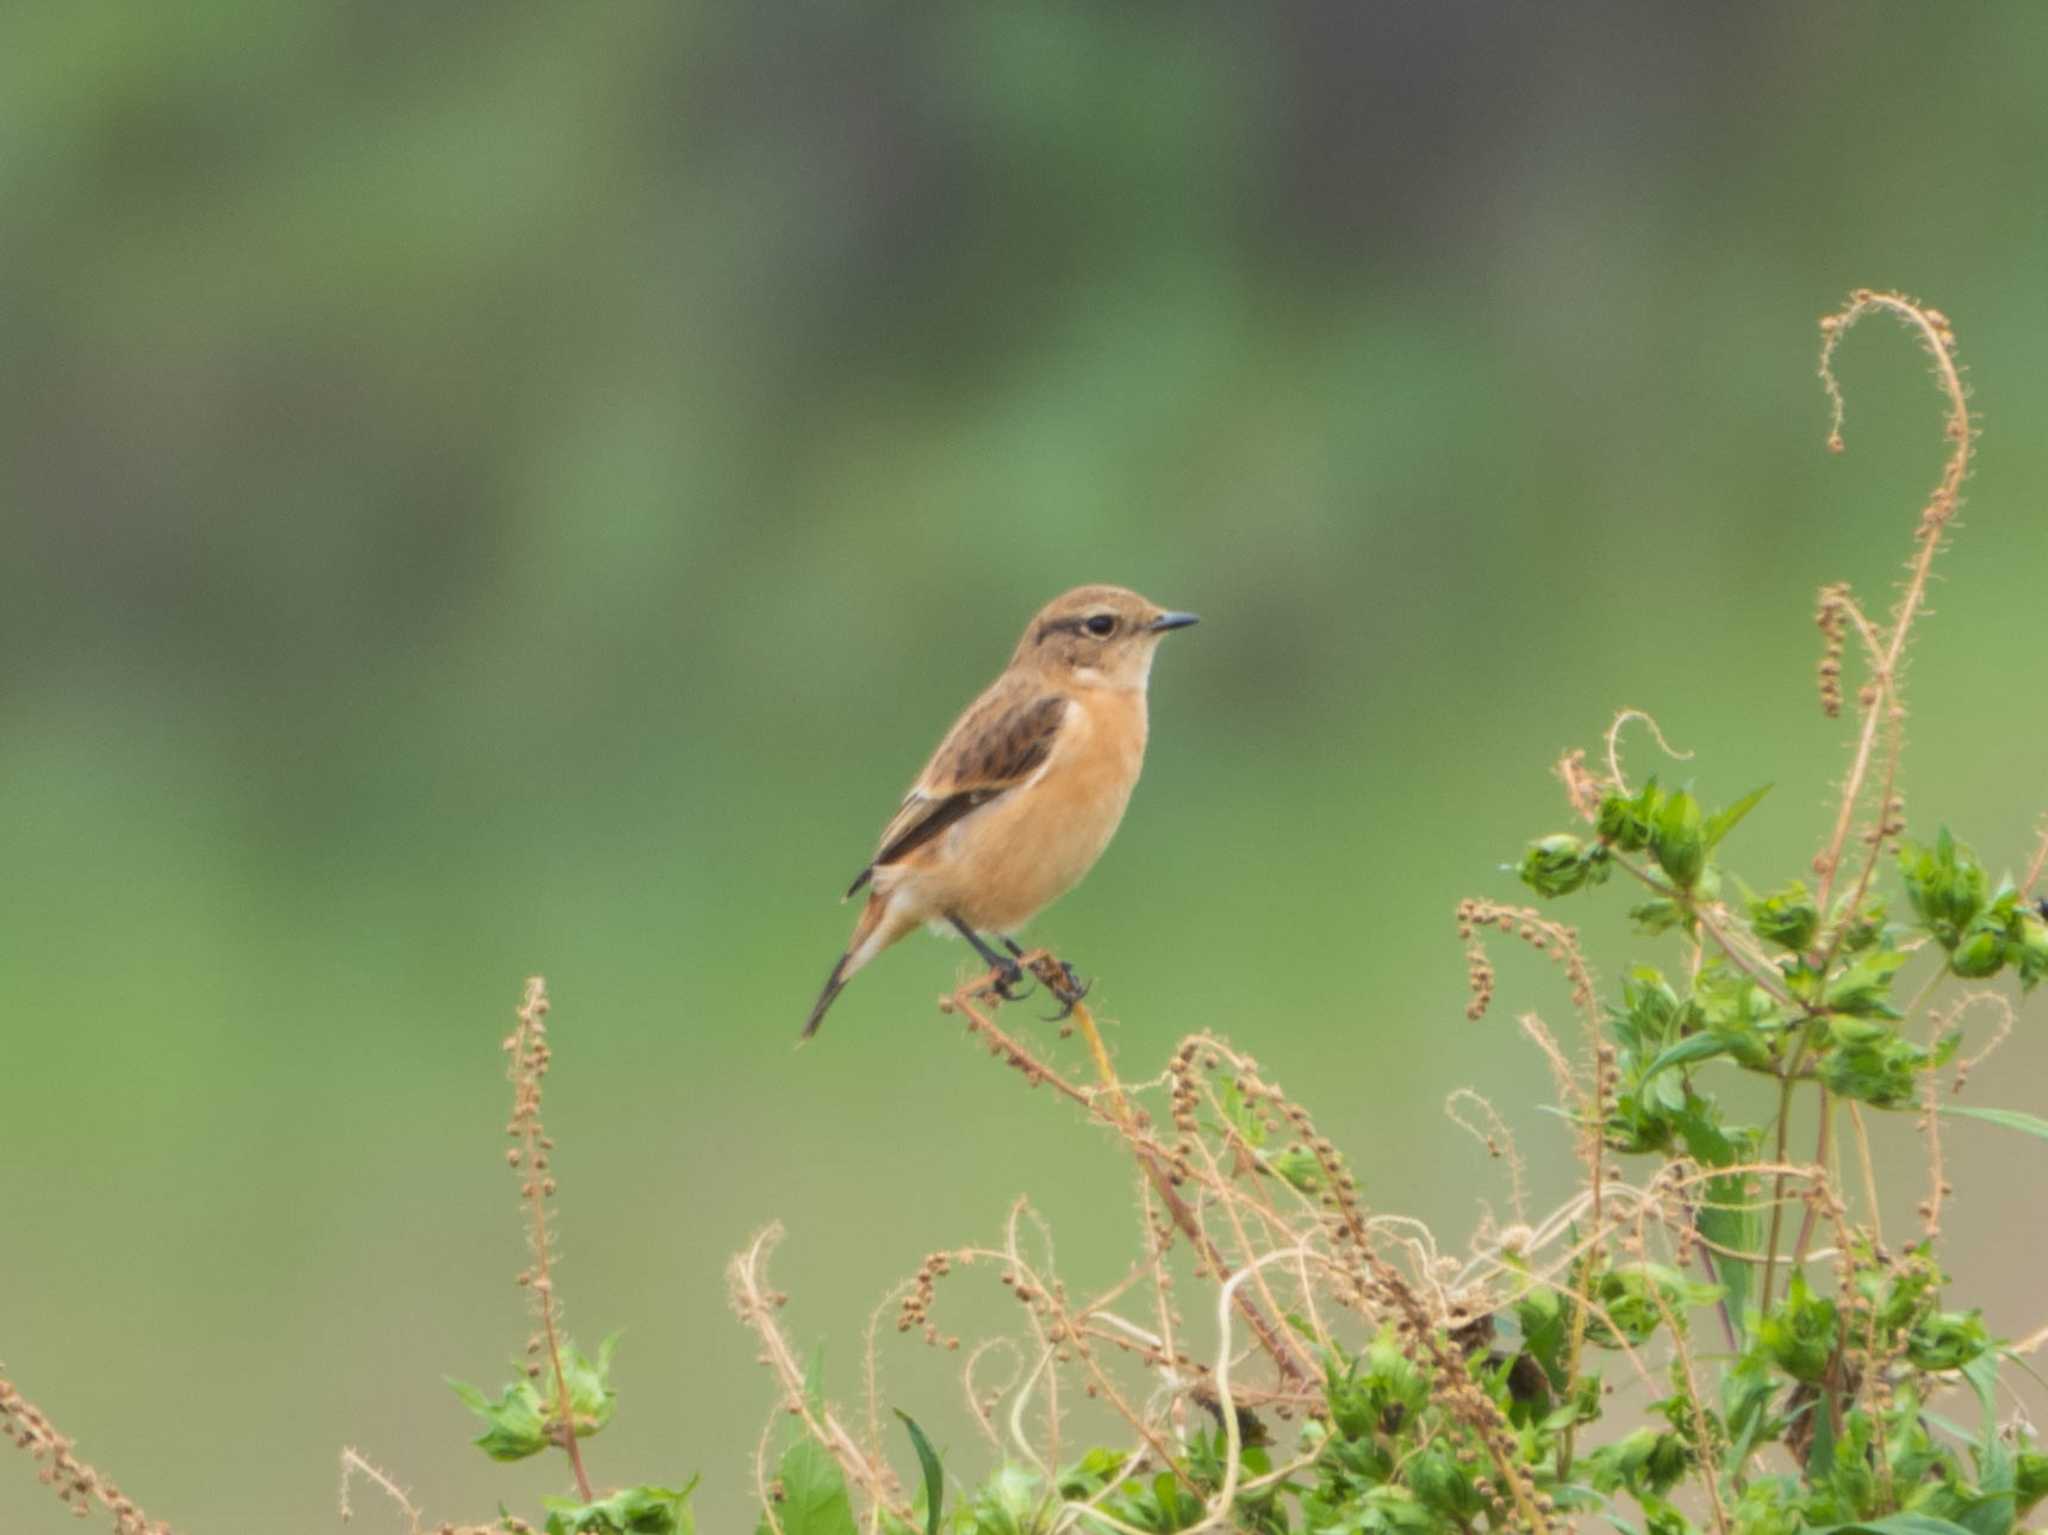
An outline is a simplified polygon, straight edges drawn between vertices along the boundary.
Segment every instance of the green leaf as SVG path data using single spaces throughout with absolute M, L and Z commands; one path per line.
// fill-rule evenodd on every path
M 1565 1358 L 1569 1333 L 1569 1319 L 1562 1298 L 1551 1288 L 1539 1288 L 1528 1291 L 1515 1302 L 1515 1309 L 1524 1347 L 1543 1369 L 1553 1390 L 1561 1390 L 1570 1384 Z
M 550 1447 L 547 1415 L 537 1386 L 525 1378 L 505 1388 L 501 1397 L 495 1401 L 474 1386 L 451 1379 L 447 1383 L 467 1408 L 486 1423 L 486 1431 L 472 1441 L 495 1461 L 516 1461 L 536 1454 Z
M 543 1497 L 543 1505 L 550 1510 L 544 1526 L 547 1535 L 693 1535 L 695 1524 L 686 1502 L 699 1481 L 694 1477 L 682 1488 L 642 1485 L 623 1489 L 605 1498 L 587 1503 L 559 1497 Z
M 1988 876 L 1967 847 L 1957 844 L 1944 826 L 1932 848 L 1909 842 L 1901 844 L 1898 857 L 1909 900 L 1923 927 L 1945 948 L 1954 951 L 1963 933 L 1987 903 L 1989 888 Z
M 1739 1338 L 1745 1334 L 1747 1310 L 1754 1284 L 1754 1265 L 1727 1252 L 1755 1252 L 1762 1244 L 1762 1222 L 1759 1209 L 1742 1176 L 1733 1174 L 1709 1179 L 1697 1203 L 1696 1222 L 1700 1235 L 1723 1250 L 1712 1253 L 1715 1276 L 1725 1293 L 1723 1307 Z M 1724 1125 L 1718 1121 L 1715 1105 L 1698 1099 L 1676 1120 L 1687 1151 L 1704 1167 L 1730 1167 L 1755 1159 L 1761 1132 L 1752 1127 Z
M 1613 844 L 1625 852 L 1638 852 L 1650 843 L 1653 827 L 1664 798 L 1653 775 L 1633 800 L 1612 794 L 1604 800 L 1597 814 L 1596 828 L 1602 840 Z
M 609 1370 L 620 1333 L 614 1332 L 602 1341 L 594 1362 L 565 1339 L 562 1349 L 562 1371 L 568 1390 L 576 1434 L 580 1438 L 596 1434 L 610 1422 L 616 1407 L 616 1393 L 609 1382 Z M 558 1410 L 552 1399 L 549 1404 L 551 1412 Z
M 1586 844 L 1578 837 L 1561 833 L 1545 837 L 1529 845 L 1517 869 L 1520 879 L 1541 895 L 1554 897 L 1572 893 L 1587 885 L 1602 883 L 1611 871 L 1608 850 L 1604 844 Z
M 1686 1037 L 1662 1051 L 1642 1073 L 1641 1081 L 1646 1082 L 1664 1070 L 1729 1053 L 1732 1047 L 1730 1040 L 1706 1033 L 1698 1033 Z
M 1727 1043 L 1729 1052 L 1740 1065 L 1752 1069 L 1774 1069 L 1776 1041 L 1788 1023 L 1782 1009 L 1751 977 L 1712 962 L 1702 970 L 1695 983 L 1692 1001 L 1704 1030 Z
M 1961 1373 L 1977 1396 L 1982 1416 L 1979 1445 L 1988 1447 L 1996 1442 L 1998 1427 L 1996 1397 L 1999 1361 L 1996 1351 L 1987 1351 L 1963 1365 Z
M 1996 975 L 2006 962 L 2008 943 L 2002 923 L 1992 923 L 1981 918 L 1971 924 L 1952 949 L 1949 958 L 1949 969 L 1963 979 L 1987 979 Z
M 924 1484 L 927 1535 L 940 1535 L 943 1496 L 943 1473 L 939 1457 L 917 1422 L 901 1409 L 893 1409 L 907 1429 L 920 1464 Z
M 2035 1505 L 2048 1495 L 2048 1456 L 2033 1450 L 2022 1450 L 2014 1459 L 2014 1482 L 2016 1505 L 2016 1517 L 2025 1517 Z
M 784 1535 L 858 1535 L 858 1529 L 840 1468 L 830 1455 L 808 1437 L 798 1438 L 781 1457 L 775 1481 L 775 1517 Z M 764 1519 L 758 1527 L 758 1535 L 768 1535 L 773 1527 Z
M 1628 916 L 1636 925 L 1638 932 L 1645 936 L 1658 936 L 1689 920 L 1685 911 L 1673 900 L 1659 897 L 1629 908 Z
M 1705 828 L 1706 847 L 1711 850 L 1762 801 L 1774 786 L 1766 784 L 1747 795 L 1733 805 L 1716 813 L 1707 820 Z
M 1019 1535 L 1039 1529 L 1038 1512 L 1046 1501 L 1047 1490 L 1038 1474 L 1030 1468 L 1012 1463 L 999 1467 L 976 1493 L 967 1517 L 966 1528 L 991 1535 Z M 1100 1474 L 1106 1477 L 1123 1464 L 1120 1456 Z
M 1691 793 L 1682 790 L 1669 796 L 1659 808 L 1653 829 L 1651 852 L 1659 865 L 1680 889 L 1691 889 L 1704 870 L 1708 845 L 1700 805 Z
M 1908 958 L 1902 951 L 1875 948 L 1862 954 L 1827 981 L 1823 1001 L 1831 1011 L 1856 1017 L 1876 1017 L 1896 1020 L 1902 1016 L 1891 1004 L 1891 990 L 1894 976 Z
M 1645 1490 L 1655 1497 L 1661 1497 L 1685 1475 L 1691 1464 L 1690 1452 L 1676 1434 L 1641 1428 L 1610 1444 L 1595 1449 L 1584 1457 L 1581 1468 L 1598 1492 L 1609 1493 L 1625 1488 L 1631 1491 Z
M 1234 1077 L 1224 1076 L 1220 1083 L 1218 1095 L 1225 1119 L 1247 1145 L 1255 1149 L 1263 1146 L 1268 1132 L 1263 1115 L 1255 1112 L 1247 1103 Z
M 2048 974 L 2048 920 L 2034 910 L 2021 910 L 2014 916 L 2009 937 L 2009 957 L 2018 972 L 2022 989 L 2029 991 Z
M 1931 1050 L 1870 1020 L 1837 1016 L 1829 1019 L 1828 1034 L 1831 1044 L 1820 1055 L 1815 1066 L 1823 1082 L 1835 1093 L 1889 1109 L 1917 1097 L 1919 1075 L 1939 1068 L 1952 1058 L 1960 1042 L 1960 1030 L 1949 1030 Z
M 1486 1502 L 1474 1487 L 1472 1470 L 1456 1461 L 1451 1453 L 1440 1446 L 1430 1446 L 1409 1459 L 1404 1467 L 1406 1482 L 1424 1507 L 1466 1529 L 1486 1509 Z
M 1936 1312 L 1919 1319 L 1907 1338 L 1907 1358 L 1915 1368 L 1930 1372 L 1958 1369 L 1992 1352 L 1992 1342 L 1978 1312 Z
M 1262 1151 L 1258 1153 L 1262 1166 L 1300 1193 L 1312 1195 L 1321 1192 L 1325 1179 L 1322 1163 L 1308 1147 L 1297 1144 L 1272 1153 Z
M 1753 1353 L 1738 1359 L 1722 1378 L 1721 1397 L 1728 1434 L 1722 1470 L 1732 1472 L 1744 1464 L 1757 1442 L 1774 1434 L 1782 1425 L 1773 1423 L 1770 1407 L 1780 1385 L 1763 1359 Z
M 2022 1111 L 2004 1109 L 1958 1105 L 1940 1105 L 1940 1112 L 1947 1115 L 1976 1119 L 2048 1140 L 2048 1120 Z
M 1907 1512 L 1895 1514 L 1876 1520 L 1845 1523 L 1809 1528 L 1803 1535 L 1972 1535 L 1968 1529 L 1948 1520 L 1924 1514 Z
M 1785 1294 L 1770 1313 L 1760 1318 L 1755 1333 L 1766 1355 L 1786 1374 L 1809 1384 L 1821 1382 L 1836 1345 L 1838 1311 L 1833 1301 L 1813 1293 L 1801 1272 L 1795 1266 Z
M 1641 1262 L 1602 1271 L 1593 1289 L 1603 1314 L 1588 1319 L 1586 1340 L 1601 1347 L 1618 1347 L 1621 1341 L 1640 1346 L 1663 1325 L 1667 1314 L 1683 1329 L 1688 1311 L 1717 1301 L 1723 1293 L 1719 1286 L 1699 1284 L 1666 1265 Z
M 1793 952 L 1802 951 L 1810 945 L 1819 929 L 1820 913 L 1803 881 L 1795 881 L 1765 897 L 1752 899 L 1747 903 L 1751 929 L 1759 938 Z

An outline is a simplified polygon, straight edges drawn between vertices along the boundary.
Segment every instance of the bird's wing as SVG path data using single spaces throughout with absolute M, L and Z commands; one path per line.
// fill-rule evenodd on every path
M 949 732 L 881 836 L 877 853 L 848 889 L 849 896 L 861 890 L 878 867 L 898 862 L 976 809 L 1030 780 L 1049 760 L 1071 707 L 1063 696 L 1010 685 L 1005 678 L 976 701 Z

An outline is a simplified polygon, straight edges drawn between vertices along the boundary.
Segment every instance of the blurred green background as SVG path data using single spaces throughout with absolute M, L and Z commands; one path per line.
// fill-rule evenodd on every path
M 1508 953 L 1495 1017 L 1466 1025 L 1455 900 L 1517 891 L 1500 864 L 1565 818 L 1548 766 L 1625 704 L 1655 709 L 1710 801 L 1776 780 L 1731 857 L 1758 884 L 1802 871 L 1844 756 L 1813 695 L 1812 590 L 1848 578 L 1879 607 L 1941 453 L 1936 402 L 1909 342 L 1872 324 L 1845 347 L 1850 453 L 1826 455 L 1813 321 L 1856 284 L 1918 291 L 1954 318 L 1982 417 L 1981 467 L 1913 669 L 1909 813 L 1949 819 L 1995 869 L 2021 865 L 2043 800 L 2048 359 L 2047 10 L 2029 5 L 1030 7 L 81 4 L 0 13 L 0 868 L 4 868 L 0 1358 L 149 1510 L 188 1531 L 329 1528 L 339 1445 L 384 1461 L 438 1519 L 556 1490 L 554 1468 L 491 1468 L 441 1375 L 495 1382 L 524 1337 L 499 1042 L 527 972 L 553 984 L 564 1291 L 584 1336 L 625 1325 L 620 1420 L 590 1454 L 600 1481 L 702 1473 L 705 1529 L 740 1529 L 771 1389 L 722 1299 L 726 1257 L 778 1218 L 790 1325 L 849 1393 L 866 1312 L 929 1248 L 988 1237 L 1027 1188 L 1053 1219 L 1076 1285 L 1116 1278 L 1131 1250 L 1122 1171 L 1102 1137 L 965 1045 L 931 1002 L 965 970 L 961 948 L 918 938 L 863 973 L 808 1050 L 794 1036 L 852 915 L 835 900 L 930 745 L 1046 597 L 1083 580 L 1121 581 L 1206 620 L 1161 657 L 1148 773 L 1111 855 L 1036 931 L 1089 971 L 1128 1072 L 1148 1075 L 1185 1030 L 1228 1030 L 1348 1146 L 1374 1202 L 1441 1222 L 1455 1248 L 1499 1181 L 1439 1106 L 1468 1083 L 1500 1100 L 1536 1157 L 1539 1198 L 1569 1177 L 1514 1011 L 1566 1011 L 1553 978 Z M 2006 1334 L 2042 1323 L 2044 1147 L 1974 1125 L 1952 1132 L 1954 1259 Z M 887 1379 L 973 1470 L 947 1364 L 891 1337 Z M 1973 1088 L 1977 1101 L 2048 1110 L 2038 1016 Z M 13 1458 L 0 1461 L 0 1527 L 72 1527 Z M 1613 890 L 1579 911 L 1607 975 L 1626 954 Z M 1904 1118 L 1883 1127 L 1905 1178 L 1918 1161 Z

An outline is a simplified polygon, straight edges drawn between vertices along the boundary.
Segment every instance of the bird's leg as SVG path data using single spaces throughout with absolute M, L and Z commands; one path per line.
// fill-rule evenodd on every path
M 991 968 L 997 978 L 993 988 L 997 995 L 1007 1001 L 1019 1000 L 1021 994 L 1012 990 L 1023 977 L 1023 968 L 1015 958 L 1002 955 L 993 949 L 959 915 L 948 912 L 947 919 Z

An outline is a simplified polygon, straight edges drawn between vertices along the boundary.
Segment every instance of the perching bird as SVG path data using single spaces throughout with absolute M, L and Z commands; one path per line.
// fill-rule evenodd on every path
M 1029 624 L 1006 670 L 969 706 L 942 741 L 879 840 L 878 851 L 849 887 L 848 898 L 868 888 L 867 902 L 802 1031 L 808 1039 L 851 976 L 918 925 L 957 930 L 1008 984 L 1020 975 L 1015 960 L 998 954 L 981 935 L 995 933 L 1017 954 L 1011 935 L 1081 880 L 1108 845 L 1139 775 L 1147 736 L 1147 684 L 1156 646 L 1165 633 L 1197 622 L 1194 614 L 1166 611 L 1123 587 L 1079 587 L 1050 602 Z

